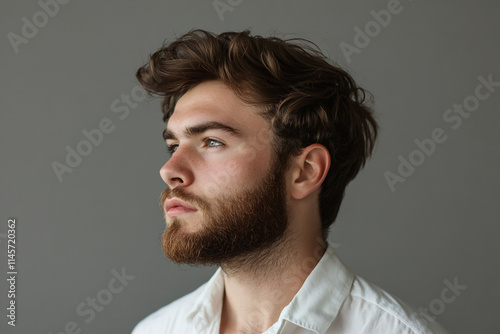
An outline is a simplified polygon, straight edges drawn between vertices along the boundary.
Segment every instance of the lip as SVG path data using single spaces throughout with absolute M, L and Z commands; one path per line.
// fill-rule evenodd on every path
M 172 198 L 174 199 L 169 199 L 165 201 L 164 209 L 167 216 L 171 217 L 188 213 L 196 212 L 198 210 L 185 202 L 177 198 Z

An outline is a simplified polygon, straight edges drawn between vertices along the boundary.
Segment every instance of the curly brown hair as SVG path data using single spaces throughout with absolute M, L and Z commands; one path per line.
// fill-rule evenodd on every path
M 293 39 L 285 40 L 275 37 L 252 36 L 249 30 L 216 34 L 201 30 L 192 30 L 169 44 L 165 44 L 150 56 L 149 62 L 137 70 L 136 77 L 149 94 L 163 96 L 162 105 L 163 119 L 166 123 L 172 114 L 179 98 L 190 89 L 203 82 L 217 80 L 227 85 L 243 102 L 264 107 L 262 116 L 270 122 L 276 139 L 272 145 L 279 158 L 287 166 L 292 156 L 300 153 L 303 148 L 315 143 L 325 146 L 330 153 L 331 167 L 322 185 L 319 200 L 320 212 L 323 231 L 326 237 L 330 225 L 335 221 L 348 183 L 356 176 L 373 150 L 378 128 L 371 108 L 367 102 L 369 94 L 358 86 L 350 74 L 339 67 L 331 64 L 315 44 L 303 39 Z

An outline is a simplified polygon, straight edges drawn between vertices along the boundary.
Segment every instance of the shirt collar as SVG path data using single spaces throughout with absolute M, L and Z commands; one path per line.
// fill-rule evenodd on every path
M 329 327 L 337 315 L 342 304 L 349 294 L 354 279 L 354 275 L 341 261 L 336 255 L 332 246 L 328 244 L 326 251 L 318 263 L 307 278 L 301 288 L 292 300 L 283 310 L 280 317 L 298 326 L 312 331 L 316 333 L 324 333 Z
M 317 333 L 324 333 L 336 317 L 342 304 L 349 294 L 355 276 L 341 261 L 336 255 L 332 246 L 328 243 L 326 251 L 309 275 L 298 292 L 292 300 L 282 311 L 278 323 L 283 320 Z M 200 293 L 187 317 L 188 321 L 193 323 L 200 334 L 209 328 L 213 328 L 220 323 L 224 290 L 224 282 L 221 268 L 219 268 L 209 281 L 199 288 Z
M 187 315 L 187 319 L 188 323 L 192 323 L 196 328 L 198 333 L 202 333 L 213 327 L 219 323 L 221 314 L 224 290 L 224 282 L 222 274 L 222 270 L 220 266 L 210 280 L 200 287 L 200 293 L 191 310 Z

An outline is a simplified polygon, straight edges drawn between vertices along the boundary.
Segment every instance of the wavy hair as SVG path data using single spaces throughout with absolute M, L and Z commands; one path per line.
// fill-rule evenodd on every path
M 249 30 L 216 34 L 201 30 L 192 30 L 169 44 L 165 44 L 150 56 L 149 62 L 137 70 L 136 77 L 149 94 L 162 96 L 163 119 L 166 123 L 172 114 L 179 98 L 190 89 L 203 82 L 217 80 L 227 85 L 239 99 L 246 103 L 264 107 L 262 116 L 271 123 L 275 139 L 273 147 L 279 159 L 289 166 L 290 158 L 300 153 L 303 148 L 315 143 L 325 146 L 330 153 L 331 167 L 321 187 L 319 205 L 323 231 L 325 238 L 331 224 L 335 221 L 347 186 L 363 166 L 373 150 L 378 128 L 365 90 L 358 86 L 350 74 L 339 67 L 331 64 L 315 44 L 303 39 L 293 39 L 285 40 L 275 37 L 252 36 Z

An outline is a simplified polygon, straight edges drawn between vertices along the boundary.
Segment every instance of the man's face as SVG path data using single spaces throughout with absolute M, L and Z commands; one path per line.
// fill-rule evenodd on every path
M 282 238 L 286 230 L 288 221 L 285 173 L 272 151 L 270 139 L 273 135 L 269 125 L 258 113 L 258 109 L 244 104 L 238 100 L 229 88 L 218 82 L 205 82 L 193 88 L 178 100 L 174 113 L 169 120 L 165 134 L 166 142 L 175 152 L 159 172 L 169 188 L 162 193 L 162 205 L 167 226 L 162 236 L 162 246 L 168 257 L 176 263 L 220 264 L 261 253 Z

